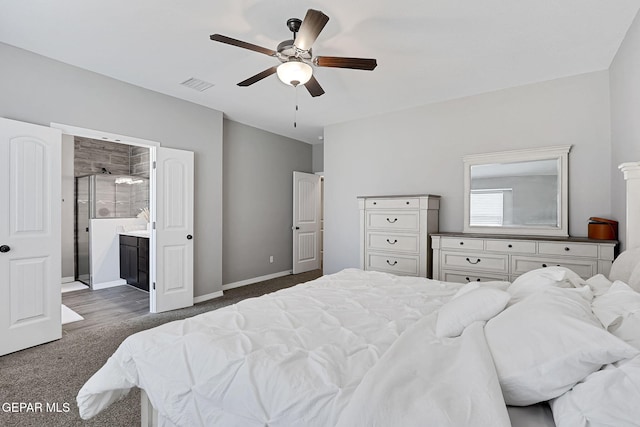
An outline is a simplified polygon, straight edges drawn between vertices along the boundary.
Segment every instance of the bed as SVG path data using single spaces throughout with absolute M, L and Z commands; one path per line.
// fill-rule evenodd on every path
M 626 411 L 631 420 L 640 420 L 640 411 L 627 403 L 640 399 L 640 293 L 621 280 L 611 281 L 600 275 L 585 281 L 569 270 L 555 267 L 528 272 L 514 281 L 464 285 L 350 269 L 300 285 L 136 334 L 126 339 L 110 359 L 81 389 L 77 398 L 81 416 L 87 420 L 126 394 L 133 387 L 140 387 L 157 413 L 153 416 L 161 426 L 259 425 L 286 426 L 420 425 L 425 420 L 437 426 L 490 425 L 553 425 L 551 414 L 558 420 L 561 413 L 572 421 L 560 425 L 576 425 L 576 417 L 586 420 L 584 411 L 607 396 L 597 396 L 604 384 L 615 398 L 593 418 L 613 416 L 607 408 Z M 640 261 L 640 253 L 631 251 L 620 260 Z M 625 267 L 635 279 L 640 281 L 640 267 Z M 620 419 L 614 425 L 638 425 Z M 616 381 L 623 385 L 619 392 L 612 391 Z
M 142 420 L 144 426 L 390 426 L 401 425 L 521 427 L 640 426 L 640 247 L 623 252 L 615 261 L 608 278 L 600 275 L 585 279 L 565 268 L 551 267 L 527 272 L 513 281 L 460 284 L 351 269 L 184 320 L 173 322 L 129 336 L 100 370 L 87 381 L 76 396 L 81 417 L 88 420 L 138 386 L 142 391 Z

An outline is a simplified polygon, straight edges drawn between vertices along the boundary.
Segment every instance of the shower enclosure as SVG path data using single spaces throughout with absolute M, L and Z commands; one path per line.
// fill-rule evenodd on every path
M 144 209 L 149 207 L 149 180 L 143 177 L 122 175 L 100 174 L 77 177 L 75 186 L 76 200 L 75 254 L 76 258 L 76 279 L 92 287 L 91 260 L 91 220 L 96 219 L 125 218 L 135 218 Z

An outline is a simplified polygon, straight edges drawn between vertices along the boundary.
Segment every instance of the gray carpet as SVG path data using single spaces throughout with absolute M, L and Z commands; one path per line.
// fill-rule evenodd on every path
M 74 331 L 63 335 L 61 340 L 0 357 L 0 422 L 0 426 L 33 426 L 38 427 L 79 426 L 131 427 L 140 425 L 140 393 L 137 389 L 89 421 L 80 419 L 75 400 L 78 391 L 87 379 L 101 367 L 124 339 L 133 333 L 154 327 L 167 322 L 181 319 L 229 305 L 246 298 L 258 296 L 314 279 L 321 275 L 320 270 L 307 273 L 287 276 L 226 291 L 223 297 L 201 303 L 189 308 L 163 313 L 146 315 L 136 319 L 119 322 L 115 319 L 108 325 Z M 14 403 L 33 404 L 32 408 L 25 408 L 23 412 L 13 413 L 9 404 Z M 37 404 L 41 404 L 43 409 L 39 410 Z

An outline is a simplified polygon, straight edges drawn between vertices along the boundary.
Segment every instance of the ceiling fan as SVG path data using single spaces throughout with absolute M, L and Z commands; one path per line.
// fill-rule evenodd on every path
M 340 57 L 330 56 L 312 56 L 312 45 L 330 18 L 319 10 L 309 9 L 304 19 L 292 18 L 287 20 L 287 26 L 293 34 L 293 39 L 283 41 L 273 50 L 260 46 L 242 41 L 219 34 L 210 35 L 211 40 L 258 52 L 270 56 L 278 58 L 282 64 L 267 69 L 239 83 L 238 86 L 249 86 L 275 73 L 283 83 L 293 86 L 304 85 L 313 97 L 319 96 L 325 93 L 313 74 L 312 66 L 356 69 L 363 70 L 374 70 L 377 65 L 376 59 Z

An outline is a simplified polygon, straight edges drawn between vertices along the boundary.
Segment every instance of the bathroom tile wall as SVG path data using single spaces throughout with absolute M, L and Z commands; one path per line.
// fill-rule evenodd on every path
M 135 146 L 130 146 L 130 175 L 149 179 L 149 168 L 150 156 L 149 149 L 147 148 Z M 137 184 L 131 185 L 131 208 L 133 212 L 137 214 L 142 211 L 143 208 L 148 208 L 149 204 L 149 188 L 148 179 L 145 182 Z
M 96 181 L 96 218 L 123 217 L 135 217 L 144 208 L 149 206 L 149 148 L 140 147 L 80 137 L 74 137 L 74 173 L 75 177 L 97 174 Z M 125 184 L 115 184 L 114 180 L 107 179 L 107 175 L 127 175 L 145 178 L 144 182 L 131 185 Z
M 149 149 L 147 148 L 135 146 L 130 146 L 130 175 L 143 177 L 145 178 L 149 178 L 149 162 L 150 160 Z
M 103 141 L 80 137 L 74 137 L 74 176 L 82 176 L 103 173 L 103 168 L 115 175 L 130 175 L 130 146 L 107 141 Z

